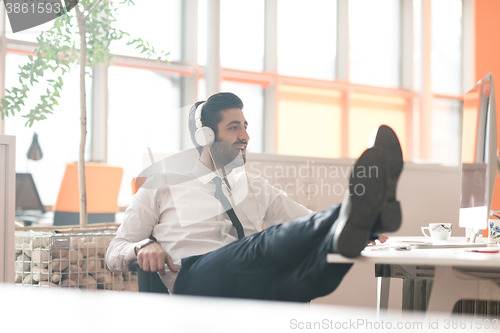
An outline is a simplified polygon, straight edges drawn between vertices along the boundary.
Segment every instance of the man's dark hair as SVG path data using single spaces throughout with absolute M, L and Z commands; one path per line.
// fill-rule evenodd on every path
M 228 109 L 236 108 L 243 109 L 243 103 L 239 97 L 232 93 L 226 92 L 222 92 L 213 95 L 208 98 L 203 108 L 201 116 L 201 121 L 203 125 L 211 128 L 214 132 L 216 137 L 218 132 L 218 125 L 222 118 L 221 112 Z M 198 101 L 191 107 L 189 115 L 188 123 L 191 139 L 193 143 L 200 153 L 202 152 L 202 147 L 196 143 L 194 135 L 196 131 L 195 114 L 198 106 L 206 101 Z

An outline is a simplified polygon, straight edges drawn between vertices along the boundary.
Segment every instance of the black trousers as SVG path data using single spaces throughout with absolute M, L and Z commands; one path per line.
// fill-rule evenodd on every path
M 307 302 L 315 298 L 329 294 L 338 286 L 352 264 L 327 264 L 326 255 L 331 252 L 334 226 L 340 210 L 340 205 L 336 205 L 325 211 L 316 213 L 279 225 L 275 225 L 255 234 L 243 238 L 207 254 L 185 258 L 173 289 L 175 294 L 287 301 Z

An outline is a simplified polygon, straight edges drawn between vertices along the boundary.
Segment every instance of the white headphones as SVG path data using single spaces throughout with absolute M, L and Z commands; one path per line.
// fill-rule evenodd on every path
M 213 131 L 210 127 L 203 126 L 201 119 L 202 109 L 206 102 L 202 102 L 197 108 L 195 114 L 195 123 L 197 129 L 195 133 L 195 140 L 198 145 L 203 146 L 209 146 L 213 144 L 215 140 L 215 135 Z

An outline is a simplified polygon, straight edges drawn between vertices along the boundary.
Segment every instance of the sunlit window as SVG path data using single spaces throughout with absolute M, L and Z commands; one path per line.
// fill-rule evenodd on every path
M 229 68 L 252 71 L 262 71 L 263 67 L 264 45 L 264 0 L 221 0 L 220 43 L 220 59 L 222 67 Z
M 179 78 L 175 76 L 169 76 L 150 71 L 113 66 L 109 68 L 109 78 L 108 82 L 109 96 L 108 125 L 108 164 L 124 168 L 124 174 L 119 196 L 119 206 L 128 205 L 131 197 L 130 186 L 130 181 L 142 171 L 144 166 L 143 157 L 148 155 L 147 147 L 150 147 L 153 153 L 174 153 L 180 150 L 180 114 L 181 110 L 180 105 Z
M 108 74 L 88 78 L 88 147 L 86 157 L 90 160 L 92 94 L 91 83 L 107 89 L 98 93 L 99 99 L 108 103 L 107 130 L 94 138 L 94 145 L 106 145 L 107 163 L 123 167 L 125 172 L 119 199 L 119 206 L 127 206 L 131 197 L 130 182 L 149 162 L 147 147 L 155 153 L 174 153 L 180 150 L 185 136 L 182 112 L 188 112 L 191 97 L 206 101 L 208 92 L 214 92 L 215 81 L 206 82 L 207 71 L 218 74 L 220 90 L 234 92 L 243 100 L 245 116 L 249 122 L 250 152 L 265 153 L 265 140 L 276 143 L 273 152 L 288 155 L 334 158 L 356 158 L 366 149 L 370 133 L 381 124 L 387 124 L 397 131 L 406 159 L 425 158 L 431 162 L 454 163 L 459 160 L 462 77 L 463 62 L 462 27 L 463 16 L 474 14 L 462 12 L 463 0 L 391 0 L 195 0 L 196 9 L 182 0 L 136 0 L 134 5 L 121 4 L 114 27 L 132 34 L 128 39 L 111 43 L 110 50 L 121 59 L 108 65 Z M 30 128 L 23 127 L 25 120 L 19 116 L 6 118 L 4 133 L 17 135 L 17 170 L 33 172 L 45 205 L 55 202 L 65 163 L 78 161 L 79 107 L 78 72 L 73 70 L 66 78 L 61 102 L 52 116 Z M 26 60 L 27 42 L 36 43 L 37 35 L 53 26 L 52 21 L 19 33 L 12 33 L 7 15 L 0 3 L 0 15 L 6 16 L 0 25 L 0 35 L 6 43 L 0 44 L 0 82 L 4 81 L 7 89 L 18 83 L 17 66 Z M 152 63 L 151 67 L 143 59 L 146 55 L 125 42 L 139 37 L 159 51 L 171 52 L 167 59 L 174 62 L 172 66 Z M 43 161 L 26 161 L 26 151 L 36 130 L 44 153 Z M 207 37 L 207 24 L 213 11 L 212 5 L 220 9 L 219 36 Z M 220 58 L 213 68 L 207 68 L 207 54 L 215 44 L 220 46 Z M 41 88 L 34 88 L 26 106 L 32 106 L 48 86 L 42 83 Z M 197 52 L 196 63 L 182 61 L 183 51 L 188 52 Z M 431 26 L 431 41 L 423 41 L 423 30 Z M 413 26 L 403 19 L 410 10 L 413 16 Z M 410 56 L 403 62 L 412 68 L 402 68 L 402 54 Z M 405 29 L 411 29 L 412 44 L 402 38 L 410 35 Z M 430 43 L 429 55 L 423 55 L 423 47 Z M 429 87 L 432 95 L 422 94 L 422 87 Z M 266 50 L 266 41 L 275 40 L 270 50 Z M 430 66 L 430 77 L 422 77 L 425 69 Z M 265 63 L 275 63 L 276 67 L 265 68 Z M 402 87 L 402 78 L 411 85 Z M 422 63 L 430 55 L 430 64 Z M 423 141 L 422 136 L 430 138 L 431 142 Z M 339 77 L 340 68 L 346 77 Z
M 202 66 L 206 65 L 207 57 L 207 4 L 208 6 L 207 0 L 198 0 L 198 29 L 197 33 L 198 43 L 198 64 Z
M 158 51 L 166 51 L 171 52 L 167 59 L 171 61 L 180 60 L 181 56 L 181 0 L 163 0 L 161 1 L 134 1 L 135 5 L 120 5 L 119 12 L 114 27 L 123 31 L 127 32 L 131 35 L 122 40 L 113 42 L 111 46 L 111 53 L 140 57 L 146 56 L 140 53 L 142 49 L 135 49 L 135 46 L 126 46 L 126 40 L 140 38 L 154 47 Z
M 277 150 L 278 154 L 337 158 L 341 158 L 341 147 L 342 113 L 341 109 L 342 93 L 338 91 L 286 85 L 279 85 L 278 90 L 277 132 Z
M 310 0 L 306 2 L 299 0 L 278 0 L 278 33 L 277 37 L 278 57 L 278 72 L 284 75 L 305 77 L 330 80 L 336 78 L 336 30 L 337 0 Z
M 401 49 L 400 36 L 401 27 L 400 0 L 349 0 L 349 80 L 355 83 L 386 87 L 400 87 L 400 59 Z
M 40 96 L 46 93 L 47 84 L 43 81 L 31 88 L 26 105 L 22 110 L 22 113 L 5 119 L 5 129 L 6 135 L 16 135 L 16 172 L 28 172 L 32 174 L 43 204 L 51 206 L 55 203 L 66 165 L 66 163 L 78 162 L 80 139 L 80 102 L 79 67 L 75 67 L 68 73 L 63 76 L 64 84 L 59 105 L 55 106 L 52 115 L 48 115 L 47 119 L 37 122 L 31 127 L 25 127 L 26 119 L 21 117 L 21 114 L 25 114 L 40 101 Z M 18 66 L 23 65 L 28 61 L 28 57 L 15 54 L 8 54 L 6 60 L 6 88 L 19 87 L 18 76 Z M 36 132 L 44 157 L 38 161 L 28 160 L 26 155 L 31 144 L 34 131 Z M 87 122 L 86 161 L 90 156 L 90 144 L 92 132 L 91 125 L 91 114 L 87 111 Z M 90 111 L 90 95 L 91 82 L 87 78 L 87 106 Z M 53 73 L 47 72 L 44 79 L 57 78 Z
M 407 105 L 406 99 L 399 97 L 394 97 L 357 93 L 350 94 L 349 103 L 350 107 L 349 114 L 349 148 L 348 153 L 350 158 L 356 158 L 367 148 L 372 131 L 377 129 L 379 126 L 384 124 L 390 126 L 397 134 L 403 150 L 403 155 L 405 155 L 407 136 L 406 124 L 407 122 L 407 115 L 406 111 Z
M 461 121 L 463 105 L 462 101 L 440 98 L 435 98 L 433 102 L 432 124 L 432 160 L 437 163 L 441 163 L 453 165 L 458 165 L 461 161 L 461 144 L 462 130 Z
M 457 95 L 461 93 L 461 56 L 462 20 L 462 0 L 432 0 L 432 51 L 431 56 L 432 66 L 432 89 L 434 93 Z
M 415 90 L 421 91 L 422 87 L 422 33 L 423 35 L 422 26 L 422 0 L 413 0 L 413 85 Z
M 198 78 L 198 90 L 197 88 L 198 95 L 197 97 L 198 101 L 206 100 L 209 96 L 206 96 L 206 82 L 204 78 L 200 78 L 199 80 Z

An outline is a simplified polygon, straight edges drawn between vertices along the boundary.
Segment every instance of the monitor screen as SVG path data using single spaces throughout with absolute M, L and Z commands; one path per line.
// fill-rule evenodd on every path
M 43 213 L 45 212 L 44 206 L 41 201 L 31 174 L 27 173 L 16 173 L 16 198 L 15 203 L 16 211 L 25 211 L 32 210 L 39 211 Z
M 476 229 L 486 229 L 491 207 L 497 160 L 496 112 L 495 108 L 492 76 L 489 74 L 479 81 L 464 97 L 462 136 L 462 162 L 460 208 L 459 216 L 460 220 L 459 226 Z

